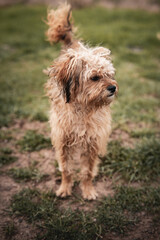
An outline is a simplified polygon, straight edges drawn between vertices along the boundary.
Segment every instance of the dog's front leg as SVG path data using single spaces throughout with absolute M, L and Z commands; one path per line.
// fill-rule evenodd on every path
M 59 196 L 64 197 L 69 196 L 71 195 L 72 187 L 72 181 L 71 176 L 68 172 L 64 170 L 63 172 L 62 170 L 62 179 L 61 184 L 59 188 L 56 192 L 56 195 Z
M 89 150 L 81 155 L 81 181 L 80 185 L 82 192 L 82 194 L 85 199 L 92 200 L 96 199 L 96 198 L 98 195 L 92 183 L 93 178 L 96 176 L 97 172 L 97 168 L 99 161 L 96 150 L 91 147 L 90 146 Z
M 63 147 L 60 151 L 59 155 L 59 159 L 58 160 L 60 169 L 62 173 L 62 177 L 61 184 L 59 188 L 56 192 L 57 197 L 58 196 L 65 197 L 71 195 L 72 187 L 73 183 L 72 182 L 72 175 L 70 167 L 70 152 L 68 148 L 67 147 Z

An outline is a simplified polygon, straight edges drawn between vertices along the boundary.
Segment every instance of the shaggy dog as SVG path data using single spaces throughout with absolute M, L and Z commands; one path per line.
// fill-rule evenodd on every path
M 57 196 L 65 197 L 71 194 L 73 183 L 73 171 L 76 164 L 80 169 L 80 185 L 83 197 L 89 200 L 96 199 L 97 194 L 92 183 L 94 177 L 96 177 L 99 160 L 98 155 L 103 156 L 106 152 L 106 146 L 111 130 L 111 122 L 110 105 L 118 91 L 118 86 L 114 78 L 115 70 L 110 59 L 110 50 L 102 47 L 89 48 L 74 38 L 73 24 L 71 22 L 71 10 L 70 5 L 64 4 L 59 7 L 56 11 L 52 10 L 48 11 L 48 22 L 49 28 L 46 34 L 50 43 L 60 41 L 64 46 L 60 56 L 54 62 L 52 66 L 45 71 L 50 77 L 46 85 L 47 93 L 51 101 L 50 121 L 51 131 L 51 139 L 56 151 L 56 156 L 62 176 L 61 184 L 57 192 Z

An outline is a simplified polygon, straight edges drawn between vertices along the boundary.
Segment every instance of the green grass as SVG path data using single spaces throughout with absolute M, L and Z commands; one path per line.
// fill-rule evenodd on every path
M 69 239 L 86 240 L 101 239 L 107 232 L 116 232 L 119 234 L 127 233 L 129 229 L 142 220 L 140 213 L 143 213 L 143 218 L 149 214 L 152 218 L 154 214 L 159 215 L 160 211 L 159 200 L 160 202 L 160 188 L 154 188 L 150 187 L 141 189 L 137 189 L 126 187 L 117 187 L 115 190 L 115 196 L 105 198 L 98 203 L 97 211 L 92 210 L 88 212 L 78 210 L 73 212 L 71 209 L 58 209 L 58 200 L 54 194 L 50 192 L 46 193 L 37 190 L 25 189 L 13 197 L 11 206 L 12 210 L 12 213 L 18 216 L 22 216 L 26 218 L 28 222 L 33 223 L 42 231 L 38 234 L 36 239 L 56 240 L 57 239 Z M 138 211 L 139 215 L 136 214 Z
M 85 41 L 88 41 L 95 45 L 99 43 L 111 49 L 114 57 L 114 62 L 117 72 L 116 78 L 120 87 L 118 100 L 113 107 L 113 118 L 116 123 L 129 121 L 136 122 L 141 121 L 154 123 L 158 121 L 156 111 L 158 109 L 159 101 L 158 97 L 159 95 L 160 85 L 158 79 L 160 75 L 158 62 L 159 62 L 160 55 L 158 49 L 160 45 L 160 41 L 157 39 L 156 35 L 158 31 L 158 15 L 139 11 L 118 10 L 112 11 L 104 9 L 98 9 L 95 8 L 84 11 L 82 10 L 75 13 L 75 17 L 80 26 L 80 29 L 83 33 L 83 37 Z M 145 95 L 154 95 L 154 97 L 144 96 Z
M 49 175 L 40 173 L 38 169 L 37 168 L 29 167 L 30 168 L 24 167 L 26 168 L 14 168 L 10 169 L 8 173 L 9 173 L 9 175 L 13 177 L 17 182 L 26 182 L 30 181 L 39 182 L 45 179 L 45 178 Z
M 3 231 L 5 235 L 5 239 L 8 240 L 14 239 L 12 238 L 16 235 L 17 231 L 17 228 L 14 223 L 13 221 L 9 221 L 11 222 L 7 222 L 3 227 Z
M 12 163 L 16 161 L 17 159 L 18 158 L 12 155 L 12 150 L 8 148 L 1 148 L 0 151 L 0 167 L 2 167 L 4 165 Z
M 113 54 L 113 58 L 117 73 L 116 78 L 120 87 L 118 100 L 113 106 L 113 118 L 116 123 L 131 121 L 136 122 L 141 121 L 153 123 L 158 123 L 157 110 L 159 106 L 159 96 L 160 89 L 159 78 L 160 74 L 159 69 L 159 63 L 160 55 L 158 49 L 160 46 L 160 42 L 157 37 L 157 32 L 159 32 L 159 15 L 142 11 L 122 10 L 110 10 L 99 8 L 87 8 L 74 11 L 75 24 L 79 26 L 79 32 L 85 42 L 89 42 L 93 46 L 100 44 L 111 49 Z M 44 32 L 46 28 L 45 23 L 41 20 L 46 18 L 46 8 L 42 6 L 35 7 L 18 5 L 13 7 L 2 9 L 0 11 L 0 28 L 1 32 L 0 41 L 1 84 L 0 97 L 1 104 L 0 111 L 1 114 L 0 121 L 1 126 L 10 124 L 13 118 L 18 117 L 27 117 L 44 121 L 47 120 L 48 101 L 44 96 L 43 86 L 47 79 L 42 72 L 42 69 L 48 67 L 54 58 L 59 55 L 60 45 L 51 46 L 45 40 Z
M 27 116 L 33 118 L 39 114 L 46 115 L 47 101 L 44 97 L 43 85 L 45 82 L 45 77 L 41 70 L 49 64 L 53 58 L 53 56 L 51 56 L 49 44 L 45 41 L 44 32 L 45 28 L 42 20 L 45 16 L 46 9 L 42 7 L 15 6 L 13 7 L 0 10 L 0 28 L 2 33 L 0 39 L 0 50 L 1 56 L 0 60 L 2 68 L 1 71 L 1 89 L 0 100 L 2 104 L 0 109 L 1 115 L 0 121 L 2 125 L 8 125 L 14 117 L 25 117 Z
M 158 132 L 159 122 L 158 118 L 159 112 L 160 85 L 159 78 L 160 42 L 157 37 L 159 30 L 159 14 L 137 10 L 135 11 L 130 10 L 110 9 L 97 7 L 77 10 L 73 12 L 75 25 L 79 26 L 78 34 L 91 46 L 100 45 L 111 49 L 113 61 L 116 71 L 116 79 L 119 84 L 119 96 L 112 106 L 113 128 L 126 131 L 129 137 L 138 142 L 133 148 L 124 147 L 122 142 L 114 141 L 110 142 L 107 155 L 100 166 L 100 176 L 115 177 L 124 179 L 125 183 L 138 181 L 142 187 L 137 189 L 124 186 L 115 188 L 115 196 L 96 200 L 94 207 L 92 202 L 88 211 L 65 209 L 61 208 L 61 201 L 51 192 L 42 192 L 38 190 L 25 189 L 14 196 L 11 204 L 12 214 L 18 218 L 22 216 L 26 220 L 37 227 L 38 233 L 36 239 L 55 240 L 60 239 L 95 240 L 107 238 L 109 232 L 116 232 L 117 236 L 129 233 L 130 229 L 134 230 L 145 216 L 151 218 L 152 230 L 159 227 L 159 215 L 160 189 L 151 187 L 145 188 L 144 182 L 152 184 L 153 180 L 159 182 L 160 164 L 159 160 L 160 152 L 159 136 Z M 46 17 L 47 9 L 43 6 L 14 5 L 16 6 L 0 9 L 0 63 L 1 67 L 0 88 L 0 127 L 10 126 L 15 118 L 24 118 L 30 120 L 47 121 L 49 107 L 48 100 L 45 96 L 43 84 L 48 80 L 41 71 L 48 67 L 59 54 L 60 50 L 60 44 L 51 46 L 45 40 L 44 32 L 46 28 L 45 24 L 42 20 Z M 51 147 L 50 139 L 35 131 L 26 131 L 21 139 L 15 145 L 16 150 L 24 151 L 26 155 L 33 151 Z M 11 149 L 7 148 L 8 143 L 13 141 L 12 130 L 1 129 L 0 136 L 0 142 L 7 147 L 0 149 L 0 166 L 11 163 L 17 159 Z M 27 168 L 14 168 L 10 170 L 10 175 L 18 182 L 38 181 L 43 180 L 43 174 L 34 167 Z M 6 228 L 6 238 L 11 239 L 14 235 L 14 227 L 11 222 Z M 73 196 L 65 201 L 78 202 L 81 206 L 82 202 Z M 139 129 L 142 123 L 143 128 Z
M 43 134 L 39 134 L 34 130 L 28 130 L 21 140 L 20 139 L 17 143 L 20 147 L 22 151 L 29 151 L 27 152 L 37 151 L 44 148 L 48 148 L 51 147 L 51 143 L 50 138 L 47 138 L 42 135 Z
M 7 142 L 11 140 L 12 138 L 12 136 L 11 131 L 4 131 L 0 130 L 0 141 L 3 141 Z
M 101 174 L 104 176 L 104 175 L 114 177 L 115 173 L 118 177 L 122 178 L 127 181 L 131 182 L 136 181 L 153 181 L 158 180 L 156 179 L 160 177 L 160 141 L 157 139 L 152 138 L 149 140 L 144 139 L 140 144 L 136 145 L 133 149 L 129 148 L 123 147 L 120 142 L 116 141 L 113 141 L 109 143 L 108 148 L 108 152 L 107 156 L 102 159 L 102 161 L 100 169 Z
M 34 120 L 41 121 L 39 122 L 44 122 L 48 120 L 48 117 L 42 112 L 38 112 L 34 114 L 31 119 Z
M 156 130 L 154 129 L 149 129 L 143 128 L 145 129 L 133 130 L 130 132 L 130 136 L 134 138 L 144 138 L 144 137 L 148 138 L 152 137 L 156 134 Z

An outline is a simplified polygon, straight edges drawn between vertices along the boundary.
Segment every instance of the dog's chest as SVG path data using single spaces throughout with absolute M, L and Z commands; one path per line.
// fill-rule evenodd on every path
M 78 109 L 70 109 L 69 106 L 66 110 L 66 108 L 64 109 L 62 108 L 57 111 L 56 112 L 53 108 L 51 114 L 51 122 L 55 124 L 51 126 L 56 131 L 61 128 L 61 132 L 65 132 L 65 134 L 69 135 L 71 134 L 76 136 L 76 138 L 86 138 L 95 136 L 99 136 L 103 137 L 108 132 L 108 128 L 110 128 L 111 122 L 111 117 L 110 112 L 108 108 L 104 108 L 96 111 L 94 111 L 88 114 L 85 113 L 85 111 L 81 111 Z

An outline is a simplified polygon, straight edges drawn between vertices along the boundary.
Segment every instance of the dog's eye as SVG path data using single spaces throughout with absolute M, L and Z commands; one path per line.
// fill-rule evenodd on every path
M 91 79 L 93 81 L 98 81 L 100 78 L 100 76 L 96 75 L 94 76 L 92 76 Z

